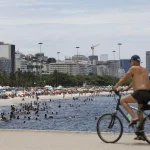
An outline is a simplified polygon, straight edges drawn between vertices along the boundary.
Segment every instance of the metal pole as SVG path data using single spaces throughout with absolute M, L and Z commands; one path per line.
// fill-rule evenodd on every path
M 120 61 L 120 44 L 119 46 L 119 63 Z
M 79 74 L 79 70 L 78 59 L 78 49 L 81 47 L 76 47 L 77 51 L 77 74 Z
M 120 61 L 120 47 L 122 44 L 123 43 L 118 43 L 119 49 L 119 69 L 122 67 Z
M 114 54 L 114 62 L 115 60 L 115 52 L 117 51 L 112 51 Z
M 41 77 L 41 60 L 42 62 L 41 57 L 41 43 L 40 46 L 40 79 Z
M 41 70 L 42 66 L 42 62 L 41 51 L 41 45 L 44 43 L 38 43 L 40 46 L 40 82 L 41 80 L 41 74 L 42 70 L 41 72 L 42 68 Z
M 57 77 L 57 86 L 59 86 L 59 78 L 58 74 L 59 70 L 59 56 L 60 52 L 57 52 L 58 56 L 58 64 Z

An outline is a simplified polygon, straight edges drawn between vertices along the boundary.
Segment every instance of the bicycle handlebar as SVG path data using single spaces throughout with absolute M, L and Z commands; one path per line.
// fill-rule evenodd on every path
M 120 91 L 115 91 L 117 90 L 114 91 L 117 96 L 121 96 L 120 93 Z
M 121 97 L 120 92 L 121 91 L 113 90 L 113 89 L 110 91 L 114 91 L 117 96 Z

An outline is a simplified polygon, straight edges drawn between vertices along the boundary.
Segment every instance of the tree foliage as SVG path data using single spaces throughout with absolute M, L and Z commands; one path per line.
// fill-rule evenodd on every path
M 99 86 L 115 85 L 115 84 L 118 80 L 119 79 L 110 76 L 88 75 L 78 75 L 74 76 L 70 74 L 66 74 L 55 71 L 54 72 L 53 74 L 45 75 L 41 75 L 41 77 L 38 73 L 36 74 L 32 72 L 22 72 L 18 70 L 16 73 L 8 75 L 5 73 L 0 73 L 0 85 L 3 86 L 10 86 L 12 87 L 17 86 L 28 87 L 33 86 L 31 87 L 37 86 L 41 86 L 50 85 L 55 87 L 61 85 L 65 87 L 76 86 L 82 86 L 84 82 L 85 83 L 88 85 Z M 129 85 L 131 81 L 130 80 L 125 84 L 128 85 Z
M 56 63 L 56 59 L 54 58 L 48 58 L 47 60 L 47 64 L 52 63 Z

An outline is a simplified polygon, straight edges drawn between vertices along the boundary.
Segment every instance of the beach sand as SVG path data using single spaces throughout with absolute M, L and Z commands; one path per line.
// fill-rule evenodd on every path
M 23 98 L 17 97 L 13 98 L 3 99 L 0 99 L 0 106 L 4 106 L 17 105 L 21 103 L 28 103 L 32 101 L 36 101 L 36 100 L 35 96 L 34 98 L 31 98 L 25 97 L 25 101 L 22 101 Z M 39 96 L 39 101 L 43 101 L 48 100 L 49 102 L 49 99 L 55 100 L 56 98 L 56 100 L 63 99 L 63 95 L 63 94 L 59 95 L 52 95 L 54 96 L 47 95 L 43 95 Z M 77 94 L 71 94 L 73 95 L 69 94 L 65 94 L 65 98 L 64 99 L 73 99 L 73 97 L 86 97 L 91 96 L 91 93 L 86 93 L 86 96 L 85 94 L 81 95 L 80 96 L 77 92 Z M 110 93 L 108 92 L 101 92 L 100 95 L 110 95 Z
M 150 145 L 145 142 L 132 140 L 136 136 L 134 135 L 129 134 L 124 134 L 121 139 L 117 143 L 113 144 L 109 144 L 102 142 L 99 138 L 96 133 L 79 133 L 71 132 L 41 131 L 12 131 L 6 130 L 4 131 L 0 131 L 0 149 L 3 150 L 142 150 L 140 149 L 149 150 Z
M 22 101 L 23 97 L 19 98 L 21 97 L 13 97 L 15 98 L 1 99 L 0 100 L 0 106 L 4 106 L 17 105 L 21 103 L 30 103 L 32 101 L 36 101 L 36 100 L 35 96 L 34 98 L 30 98 L 26 97 L 25 98 L 24 97 L 25 101 Z M 52 95 L 54 96 L 47 95 L 43 95 L 39 96 L 39 100 L 37 101 L 47 101 L 45 100 L 49 101 L 50 99 L 55 100 L 63 99 L 63 95 L 62 94 L 60 95 Z M 73 95 L 69 94 L 66 94 L 64 99 L 72 99 L 74 97 L 79 97 L 79 94 L 71 94 Z M 88 93 L 87 92 L 86 96 L 88 96 L 92 94 Z M 80 97 L 85 96 L 85 95 L 80 95 Z

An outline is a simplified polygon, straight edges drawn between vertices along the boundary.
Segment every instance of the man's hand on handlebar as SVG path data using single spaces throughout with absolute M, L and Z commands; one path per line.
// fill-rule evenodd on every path
M 115 87 L 114 85 L 110 91 L 110 92 L 114 91 L 118 91 L 117 90 Z
M 128 87 L 126 88 L 124 88 L 120 91 L 125 92 L 123 91 L 128 91 Z
M 112 88 L 112 91 L 117 91 L 117 89 L 114 85 Z
M 116 95 L 120 96 L 119 92 L 120 94 L 120 90 L 119 90 L 114 86 L 113 88 L 112 86 L 111 92 L 114 91 Z

